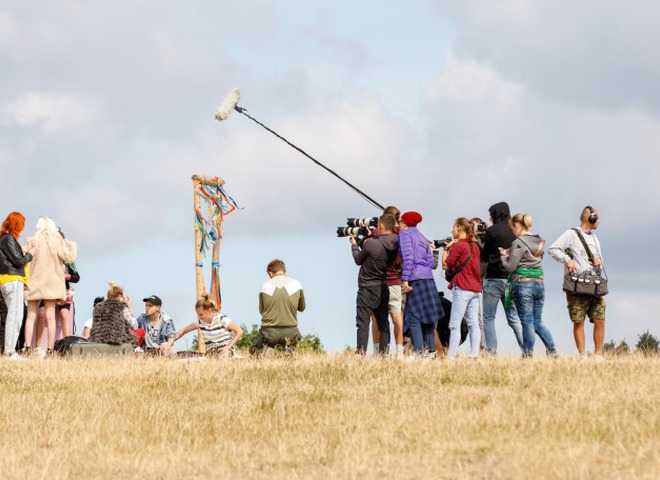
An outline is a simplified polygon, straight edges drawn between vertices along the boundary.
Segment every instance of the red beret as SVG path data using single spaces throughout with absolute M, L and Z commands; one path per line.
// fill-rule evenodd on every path
M 418 212 L 410 211 L 411 212 L 406 212 L 400 217 L 400 221 L 409 227 L 414 227 L 422 221 L 422 216 Z

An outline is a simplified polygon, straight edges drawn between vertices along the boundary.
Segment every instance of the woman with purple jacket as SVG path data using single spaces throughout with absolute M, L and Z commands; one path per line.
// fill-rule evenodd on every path
M 433 276 L 433 270 L 435 263 L 431 248 L 431 244 L 416 227 L 422 220 L 422 216 L 416 212 L 406 212 L 400 218 L 399 250 L 402 261 L 402 291 L 407 294 L 404 311 L 404 331 L 409 331 L 415 353 L 420 354 L 426 349 L 430 357 L 435 355 L 434 333 L 436 324 L 443 315 L 439 294 Z

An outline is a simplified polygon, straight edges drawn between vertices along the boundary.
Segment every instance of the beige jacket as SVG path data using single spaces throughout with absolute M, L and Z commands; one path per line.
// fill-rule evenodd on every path
M 74 263 L 77 253 L 77 245 L 73 242 L 59 238 L 54 239 L 54 247 L 49 246 L 45 238 L 41 237 L 30 241 L 26 245 L 28 251 L 34 256 L 30 265 L 28 281 L 24 299 L 28 301 L 45 300 L 60 300 L 65 298 L 65 274 L 64 263 Z

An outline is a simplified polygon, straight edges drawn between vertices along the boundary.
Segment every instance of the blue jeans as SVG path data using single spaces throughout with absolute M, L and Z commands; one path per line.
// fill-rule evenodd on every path
M 506 279 L 485 278 L 483 284 L 483 319 L 485 340 L 487 349 L 493 354 L 496 354 L 497 348 L 497 341 L 495 325 L 495 318 L 498 304 L 504 301 L 504 296 L 506 284 Z M 505 313 L 508 325 L 510 326 L 522 351 L 523 348 L 522 329 L 518 314 L 513 303 L 509 308 L 505 308 Z
M 533 356 L 535 341 L 535 337 L 537 334 L 546 347 L 547 353 L 552 354 L 556 354 L 556 348 L 551 333 L 542 323 L 542 312 L 544 303 L 545 291 L 543 282 L 529 281 L 522 281 L 514 283 L 513 287 L 514 301 L 522 324 L 523 340 L 523 356 Z
M 24 305 L 24 284 L 16 280 L 5 283 L 0 286 L 0 290 L 5 302 L 7 309 L 7 313 L 5 325 L 4 351 L 6 355 L 10 355 L 14 353 L 19 336 L 21 327 L 23 321 Z
M 452 290 L 452 303 L 451 314 L 449 324 L 450 335 L 448 356 L 453 359 L 456 356 L 461 337 L 460 326 L 464 316 L 468 325 L 470 341 L 470 356 L 474 358 L 478 356 L 480 346 L 481 332 L 479 326 L 479 314 L 481 293 L 464 290 L 456 286 Z

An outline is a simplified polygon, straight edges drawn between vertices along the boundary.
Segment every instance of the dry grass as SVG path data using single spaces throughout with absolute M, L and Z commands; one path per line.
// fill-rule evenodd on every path
M 165 359 L 0 361 L 1 422 L 0 469 L 4 478 L 358 478 L 517 478 L 660 478 L 659 358 L 634 357 L 583 362 L 573 359 L 523 361 L 511 358 L 417 362 L 309 354 L 287 358 L 220 360 L 184 363 Z

